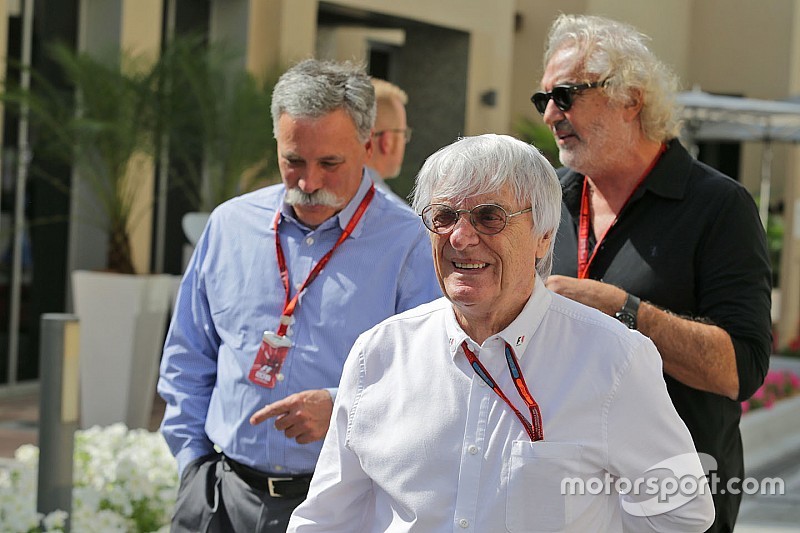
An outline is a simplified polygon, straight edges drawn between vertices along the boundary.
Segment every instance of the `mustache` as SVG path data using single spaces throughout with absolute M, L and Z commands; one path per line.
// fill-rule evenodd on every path
M 323 206 L 335 208 L 342 207 L 343 203 L 335 194 L 325 189 L 320 189 L 311 193 L 305 193 L 297 187 L 286 189 L 285 200 L 288 205 L 297 206 Z
M 552 129 L 554 134 L 564 134 L 571 135 L 575 133 L 573 127 L 570 122 L 566 119 L 562 119 L 553 125 Z

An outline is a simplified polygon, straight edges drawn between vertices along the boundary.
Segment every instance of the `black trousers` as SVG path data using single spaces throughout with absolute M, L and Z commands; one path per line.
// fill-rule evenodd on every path
M 171 527 L 171 533 L 285 533 L 292 512 L 305 499 L 306 494 L 287 497 L 272 497 L 268 491 L 253 487 L 236 473 L 223 455 L 215 453 L 198 459 L 187 465 L 182 475 Z

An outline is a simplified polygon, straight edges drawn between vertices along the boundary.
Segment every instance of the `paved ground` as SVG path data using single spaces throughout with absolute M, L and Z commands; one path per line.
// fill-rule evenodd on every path
M 22 444 L 38 444 L 38 392 L 22 392 L 0 398 L 0 457 L 12 457 L 15 450 Z
M 764 494 L 744 495 L 735 533 L 777 533 L 800 532 L 800 449 L 797 452 L 765 468 L 761 471 L 752 473 L 752 477 L 760 480 L 762 489 L 769 485 L 762 482 L 766 478 L 779 478 L 783 480 L 784 486 L 783 494 Z

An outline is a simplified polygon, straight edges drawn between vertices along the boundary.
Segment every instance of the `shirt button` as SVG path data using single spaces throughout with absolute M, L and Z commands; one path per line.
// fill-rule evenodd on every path
M 314 242 L 314 238 L 312 237 L 307 237 L 305 241 L 307 245 L 311 246 Z
M 465 529 L 469 527 L 469 521 L 466 519 L 460 519 L 458 523 L 460 527 Z
M 299 282 L 295 284 L 295 290 L 298 291 L 299 291 L 303 284 L 301 283 L 303 282 Z
M 477 454 L 479 450 L 477 446 L 475 445 L 470 445 L 468 448 L 468 452 L 472 455 L 473 455 Z
M 478 384 L 481 387 L 487 387 L 487 385 L 481 378 L 477 378 Z
M 274 468 L 275 472 L 279 472 L 283 471 L 283 467 L 279 465 L 275 465 Z

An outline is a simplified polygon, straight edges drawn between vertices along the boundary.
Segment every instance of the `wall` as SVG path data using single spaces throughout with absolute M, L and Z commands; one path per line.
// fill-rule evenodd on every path
M 800 335 L 800 147 L 794 146 L 789 151 L 789 163 L 787 167 L 785 184 L 786 211 L 784 215 L 784 225 L 785 229 L 781 267 L 782 274 L 781 287 L 782 298 L 781 305 L 781 319 L 777 330 L 779 345 L 784 347 L 794 338 Z M 791 54 L 788 68 L 789 76 L 789 93 L 800 97 L 800 0 L 794 0 L 792 19 L 793 32 L 789 41 Z
M 512 73 L 509 59 L 513 54 L 513 24 L 514 0 L 495 0 L 491 2 L 480 0 L 408 0 L 401 2 L 387 2 L 383 0 L 338 0 L 327 3 L 417 20 L 429 24 L 462 31 L 469 35 L 466 100 L 463 134 L 470 135 L 486 132 L 509 132 L 508 118 L 511 107 L 511 85 Z M 480 104 L 480 95 L 489 89 L 497 92 L 497 103 L 493 108 Z

